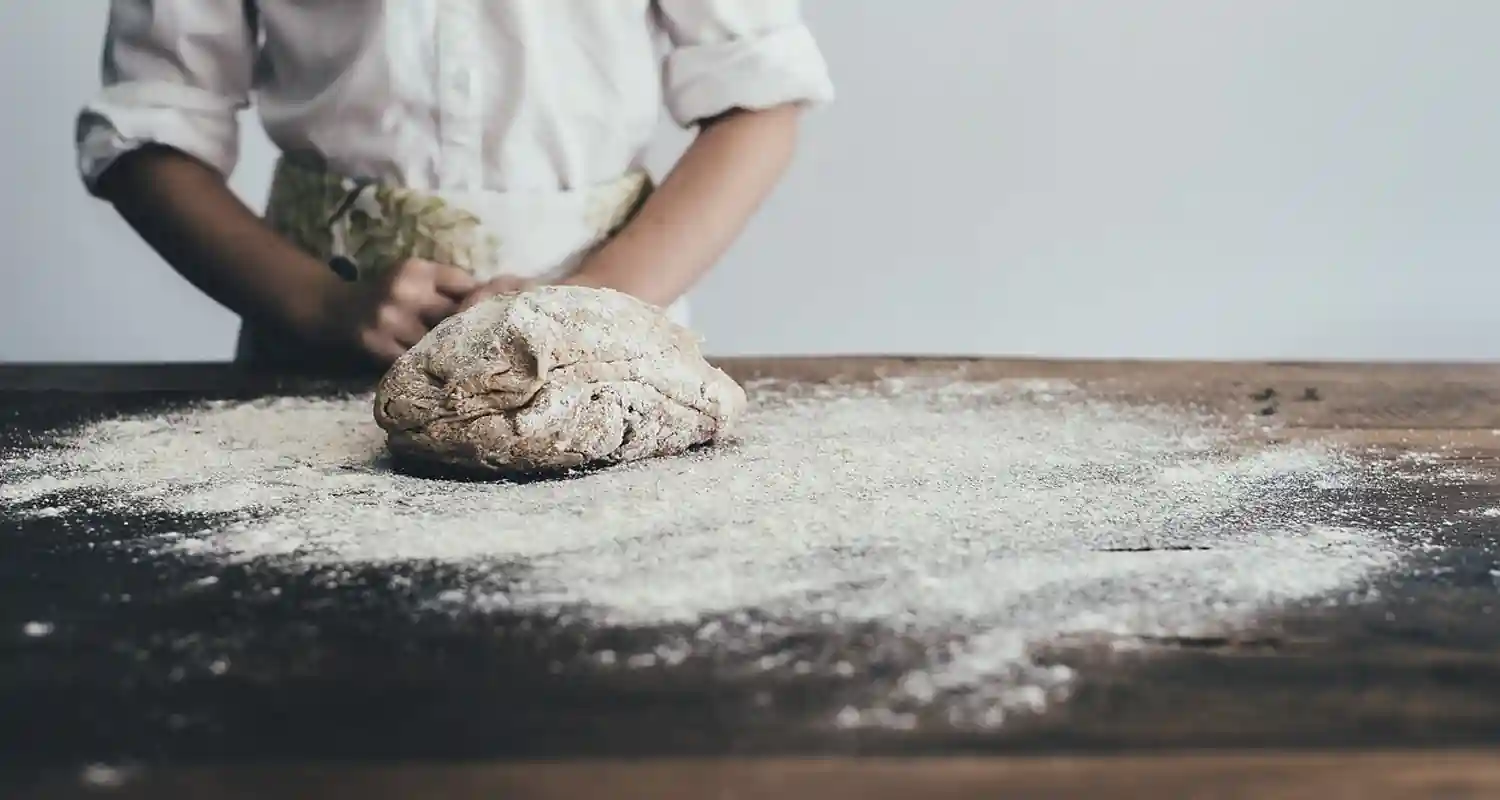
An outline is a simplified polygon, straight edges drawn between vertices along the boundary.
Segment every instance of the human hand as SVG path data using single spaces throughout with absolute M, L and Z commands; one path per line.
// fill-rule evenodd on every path
M 464 311 L 483 301 L 492 297 L 504 294 L 520 293 L 539 285 L 539 281 L 514 276 L 502 275 L 480 285 L 473 290 L 463 299 L 455 313 Z
M 472 275 L 458 268 L 421 259 L 410 259 L 380 275 L 380 279 L 367 283 L 346 283 L 326 301 L 320 337 L 339 346 L 350 347 L 384 365 L 389 365 L 440 322 L 458 310 L 460 302 L 477 288 L 478 282 Z

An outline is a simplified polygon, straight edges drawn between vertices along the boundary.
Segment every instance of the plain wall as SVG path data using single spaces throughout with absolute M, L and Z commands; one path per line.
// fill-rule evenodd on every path
M 731 255 L 695 293 L 695 321 L 716 354 L 924 353 L 1197 358 L 1484 359 L 1500 356 L 1491 313 L 1500 289 L 1500 105 L 1494 96 L 1500 65 L 1500 3 L 1484 0 L 834 0 L 804 5 L 834 71 L 840 99 L 808 119 L 801 160 Z M 0 361 L 200 360 L 228 358 L 237 321 L 178 279 L 102 205 L 85 196 L 74 174 L 73 114 L 95 88 L 106 0 L 46 2 L 0 2 L 0 108 L 7 114 L 0 151 L 0 223 L 7 260 L 0 292 Z M 265 194 L 273 152 L 249 116 L 244 156 L 232 185 L 259 206 Z

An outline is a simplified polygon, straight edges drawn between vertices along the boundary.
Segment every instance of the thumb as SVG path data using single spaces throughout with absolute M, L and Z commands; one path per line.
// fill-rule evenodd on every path
M 480 286 L 481 282 L 468 272 L 450 265 L 432 263 L 432 278 L 436 290 L 454 300 L 461 300 Z

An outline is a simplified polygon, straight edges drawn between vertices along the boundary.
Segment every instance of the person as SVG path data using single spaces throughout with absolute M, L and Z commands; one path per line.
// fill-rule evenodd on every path
M 79 173 L 91 194 L 107 202 L 182 276 L 243 319 L 236 359 L 261 366 L 387 366 L 443 319 L 495 294 L 551 283 L 605 287 L 629 293 L 686 323 L 688 291 L 724 253 L 787 169 L 796 148 L 801 114 L 834 98 L 827 65 L 794 0 L 112 0 L 102 56 L 102 89 L 77 115 Z M 264 215 L 253 213 L 226 184 L 239 156 L 238 114 L 253 104 L 279 154 Z M 663 111 L 697 135 L 658 187 L 643 166 Z

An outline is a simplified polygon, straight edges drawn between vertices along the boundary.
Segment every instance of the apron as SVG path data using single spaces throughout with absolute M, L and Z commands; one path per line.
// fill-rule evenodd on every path
M 265 217 L 272 228 L 349 281 L 367 281 L 410 258 L 420 258 L 459 267 L 483 281 L 503 274 L 552 281 L 568 276 L 591 253 L 628 222 L 654 189 L 645 171 L 632 171 L 614 181 L 573 191 L 422 191 L 334 174 L 283 156 L 276 166 Z M 257 366 L 337 370 L 340 365 L 310 363 L 306 346 L 246 325 L 241 328 L 235 360 Z M 689 321 L 685 299 L 666 309 L 667 316 L 683 325 Z

